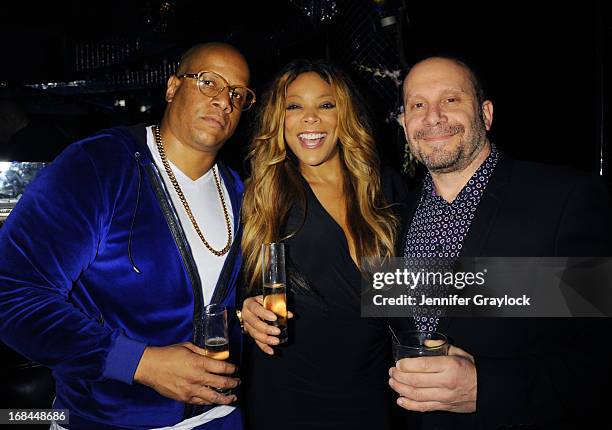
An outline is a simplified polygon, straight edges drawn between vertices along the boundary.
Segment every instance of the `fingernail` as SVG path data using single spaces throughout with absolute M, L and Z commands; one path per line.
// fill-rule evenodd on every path
M 393 368 L 390 368 L 388 374 L 389 372 L 389 376 L 392 377 L 393 375 Z

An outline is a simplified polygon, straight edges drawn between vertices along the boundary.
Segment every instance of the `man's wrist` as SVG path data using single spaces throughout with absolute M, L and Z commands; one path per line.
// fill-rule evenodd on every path
M 148 361 L 152 351 L 151 351 L 153 347 L 147 346 L 144 350 L 133 377 L 134 382 L 146 385 L 148 371 L 147 367 Z
M 108 379 L 117 380 L 129 384 L 134 382 L 135 373 L 140 363 L 145 350 L 147 346 L 146 344 L 129 338 L 121 334 L 116 337 L 111 349 L 108 354 L 106 360 L 106 365 L 104 370 L 103 377 Z

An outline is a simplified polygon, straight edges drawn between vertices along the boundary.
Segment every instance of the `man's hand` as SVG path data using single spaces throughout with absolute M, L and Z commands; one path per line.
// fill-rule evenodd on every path
M 280 334 L 280 329 L 265 322 L 268 321 L 274 321 L 278 318 L 272 311 L 266 310 L 263 306 L 263 295 L 248 298 L 244 301 L 241 313 L 245 331 L 253 338 L 260 349 L 269 355 L 273 355 L 274 351 L 271 345 L 279 345 L 278 335 Z M 292 318 L 293 314 L 288 312 L 287 318 Z
M 236 401 L 236 396 L 232 395 L 227 396 L 220 394 L 208 387 L 223 388 L 234 388 L 239 384 L 239 379 L 223 376 L 233 374 L 236 368 L 233 364 L 213 359 L 205 356 L 205 350 L 187 342 L 163 347 L 147 347 L 144 352 L 134 376 L 134 381 L 149 386 L 163 396 L 182 402 L 201 405 L 210 404 L 229 404 Z
M 389 384 L 400 396 L 397 401 L 398 405 L 408 410 L 423 412 L 440 410 L 463 413 L 468 413 L 476 411 L 477 375 L 474 359 L 471 355 L 457 347 L 451 345 L 448 356 L 438 356 L 400 359 L 389 372 L 390 376 Z

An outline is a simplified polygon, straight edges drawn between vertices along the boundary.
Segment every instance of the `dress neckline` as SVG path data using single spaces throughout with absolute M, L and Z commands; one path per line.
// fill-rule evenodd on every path
M 350 250 L 348 244 L 348 240 L 344 231 L 338 223 L 322 204 L 312 189 L 312 188 L 306 179 L 300 173 L 299 175 L 306 189 L 307 193 L 310 197 L 310 199 L 314 201 L 319 210 L 323 215 L 331 224 L 342 239 L 343 247 L 349 260 L 357 271 L 359 271 L 359 267 L 353 259 L 350 254 Z

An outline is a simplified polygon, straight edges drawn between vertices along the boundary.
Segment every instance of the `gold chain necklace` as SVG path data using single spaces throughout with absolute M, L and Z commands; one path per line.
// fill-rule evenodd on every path
M 220 250 L 214 250 L 204 237 L 190 208 L 188 203 L 168 162 L 163 145 L 159 125 L 153 127 L 154 134 L 157 148 L 166 172 L 192 224 L 205 247 L 212 253 L 217 256 L 222 256 L 228 252 L 231 246 L 232 238 L 230 219 L 223 195 L 221 185 L 213 165 L 212 169 L 214 178 L 219 197 L 222 205 L 225 219 L 228 237 L 227 242 L 224 248 Z

